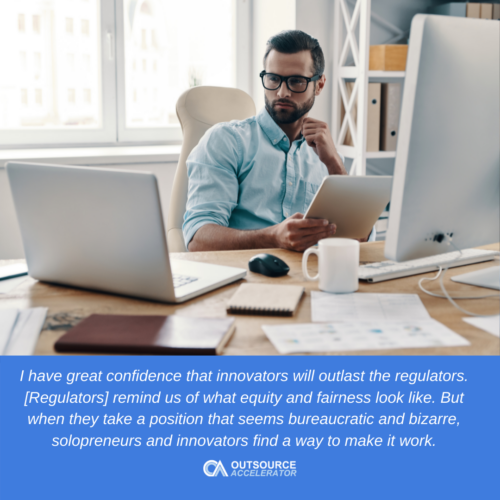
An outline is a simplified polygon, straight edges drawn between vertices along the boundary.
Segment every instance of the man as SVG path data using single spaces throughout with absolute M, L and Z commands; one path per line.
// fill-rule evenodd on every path
M 187 161 L 189 181 L 187 209 L 183 226 L 185 242 L 190 251 L 225 250 L 260 248 L 281 248 L 302 251 L 315 244 L 320 240 L 335 235 L 336 226 L 323 219 L 304 219 L 303 214 L 309 205 L 324 177 L 328 175 L 347 175 L 342 160 L 337 152 L 326 123 L 307 117 L 316 99 L 325 86 L 324 57 L 318 41 L 302 31 L 292 30 L 279 33 L 268 40 L 261 77 L 265 94 L 265 108 L 256 116 L 245 120 L 219 124 L 211 128 L 192 152 Z

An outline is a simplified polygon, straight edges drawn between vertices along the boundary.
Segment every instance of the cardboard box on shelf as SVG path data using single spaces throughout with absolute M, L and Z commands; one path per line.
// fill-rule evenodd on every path
M 372 45 L 370 49 L 369 70 L 382 71 L 405 71 L 408 48 L 408 45 Z

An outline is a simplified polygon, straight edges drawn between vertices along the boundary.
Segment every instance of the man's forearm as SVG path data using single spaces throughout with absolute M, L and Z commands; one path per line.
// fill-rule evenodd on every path
M 325 164 L 328 170 L 330 176 L 331 175 L 347 175 L 347 171 L 346 171 L 341 158 L 340 157 L 337 153 L 333 159 L 326 164 Z
M 198 229 L 188 246 L 189 251 L 237 250 L 246 249 L 273 248 L 277 246 L 274 235 L 273 226 L 257 230 L 239 230 L 222 226 L 215 224 L 207 224 Z

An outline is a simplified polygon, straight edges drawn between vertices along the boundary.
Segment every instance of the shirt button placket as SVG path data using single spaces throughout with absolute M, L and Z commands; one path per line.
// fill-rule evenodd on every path
M 285 217 L 289 217 L 292 211 L 293 199 L 294 171 L 292 158 L 288 153 L 285 158 L 286 164 L 286 194 L 284 202 L 284 213 Z

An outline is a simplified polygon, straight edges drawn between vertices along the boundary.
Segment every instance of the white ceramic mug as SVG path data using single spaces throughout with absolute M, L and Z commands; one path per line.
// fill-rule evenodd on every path
M 319 279 L 319 288 L 323 291 L 333 293 L 350 293 L 358 290 L 359 244 L 357 240 L 341 238 L 328 238 L 319 241 L 318 248 L 312 247 L 306 250 L 303 256 L 302 264 L 302 268 L 304 276 L 308 281 L 314 281 Z M 319 271 L 317 275 L 313 277 L 309 276 L 307 269 L 307 263 L 309 255 L 313 253 L 318 256 L 318 267 Z

